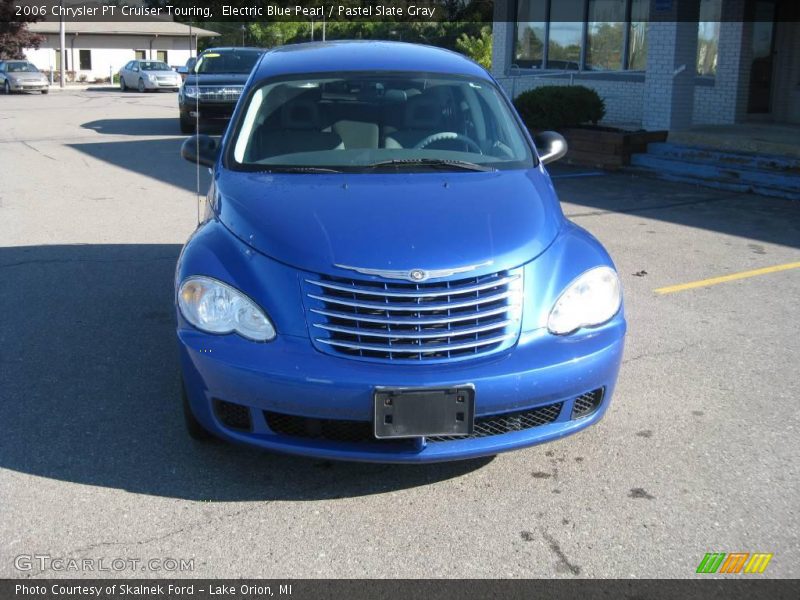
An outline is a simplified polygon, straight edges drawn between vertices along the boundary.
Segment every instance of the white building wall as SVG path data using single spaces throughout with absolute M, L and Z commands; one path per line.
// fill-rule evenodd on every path
M 697 4 L 688 2 L 661 3 L 651 0 L 651 22 L 648 28 L 648 59 L 646 73 L 638 75 L 627 73 L 557 75 L 516 68 L 513 62 L 514 28 L 513 2 L 509 0 L 495 0 L 492 73 L 510 95 L 515 96 L 525 90 L 546 85 L 582 85 L 595 89 L 606 102 L 606 122 L 630 124 L 639 123 L 647 129 L 683 129 L 695 124 L 731 124 L 745 120 L 749 78 L 751 24 L 744 21 L 746 0 L 724 0 L 723 10 L 727 18 L 720 26 L 719 55 L 716 77 L 707 79 L 694 76 L 697 38 Z M 792 112 L 776 101 L 775 111 Z
M 67 70 L 75 72 L 75 81 L 79 81 L 84 77 L 90 82 L 100 79 L 108 78 L 110 72 L 117 73 L 122 66 L 136 57 L 135 50 L 143 50 L 147 59 L 157 59 L 157 50 L 167 50 L 167 62 L 172 66 L 184 65 L 190 56 L 189 37 L 161 36 L 156 37 L 115 35 L 76 35 L 68 34 L 66 38 Z M 40 69 L 46 71 L 55 70 L 57 62 L 56 56 L 59 45 L 59 35 L 48 34 L 43 44 L 37 49 L 29 49 L 25 51 L 26 58 Z M 79 52 L 83 48 L 91 51 L 91 69 L 80 69 Z

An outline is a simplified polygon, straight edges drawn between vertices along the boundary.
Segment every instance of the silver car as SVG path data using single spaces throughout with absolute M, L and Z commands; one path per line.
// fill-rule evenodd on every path
M 46 76 L 38 70 L 38 68 L 28 61 L 22 60 L 4 60 L 0 62 L 0 86 L 5 94 L 10 94 L 17 91 L 39 91 L 44 94 L 48 93 L 49 89 L 49 82 Z
M 152 90 L 168 89 L 176 92 L 182 83 L 180 75 L 164 62 L 151 60 L 132 60 L 119 70 L 119 82 L 121 90 L 135 89 L 141 92 Z

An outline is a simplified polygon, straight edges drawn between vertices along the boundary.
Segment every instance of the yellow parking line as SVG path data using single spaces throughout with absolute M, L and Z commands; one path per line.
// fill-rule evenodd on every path
M 653 290 L 659 294 L 668 294 L 696 288 L 710 286 L 731 281 L 763 275 L 793 269 L 800 268 L 800 262 L 794 262 L 742 272 L 711 278 L 670 286 L 660 288 Z

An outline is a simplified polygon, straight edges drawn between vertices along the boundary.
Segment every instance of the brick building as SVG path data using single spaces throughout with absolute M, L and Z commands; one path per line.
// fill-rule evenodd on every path
M 493 75 L 513 97 L 528 89 L 545 85 L 583 85 L 594 88 L 606 101 L 606 121 L 651 129 L 684 130 L 694 125 L 729 124 L 748 122 L 800 123 L 800 25 L 797 0 L 495 0 L 493 62 Z

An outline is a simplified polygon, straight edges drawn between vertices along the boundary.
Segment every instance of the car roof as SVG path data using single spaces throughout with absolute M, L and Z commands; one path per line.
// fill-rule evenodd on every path
M 354 40 L 352 41 L 312 42 L 278 47 L 267 52 L 257 66 L 256 77 L 261 78 L 278 75 L 343 71 L 384 71 L 431 72 L 463 75 L 486 79 L 491 79 L 484 69 L 461 54 L 440 48 L 418 44 L 388 41 Z

